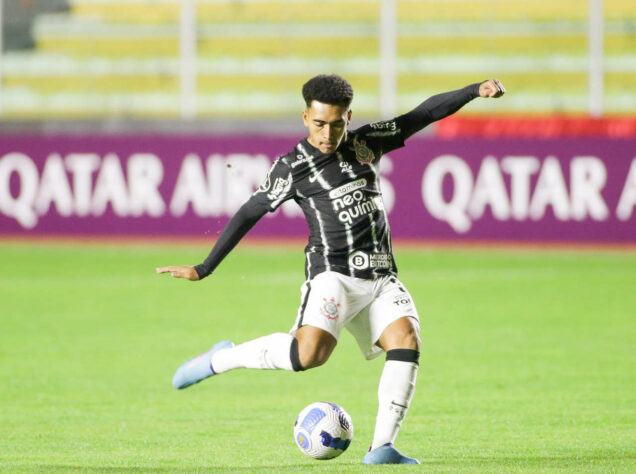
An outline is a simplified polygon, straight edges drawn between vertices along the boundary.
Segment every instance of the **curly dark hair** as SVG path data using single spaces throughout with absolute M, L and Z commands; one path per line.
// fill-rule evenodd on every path
M 353 89 L 350 83 L 341 76 L 334 74 L 329 75 L 325 74 L 321 74 L 312 78 L 303 85 L 302 91 L 303 97 L 308 108 L 313 100 L 327 104 L 349 107 L 353 98 Z

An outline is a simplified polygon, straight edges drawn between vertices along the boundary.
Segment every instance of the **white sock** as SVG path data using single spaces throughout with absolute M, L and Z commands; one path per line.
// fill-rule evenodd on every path
M 289 334 L 283 333 L 276 333 L 270 335 L 258 338 L 244 343 L 228 349 L 223 349 L 215 352 L 211 359 L 211 366 L 216 374 L 239 368 L 266 369 L 278 369 L 293 370 L 290 355 L 290 349 L 294 337 Z
M 387 443 L 394 443 L 396 437 L 409 406 L 414 393 L 418 367 L 417 363 L 395 360 L 387 360 L 380 379 L 378 390 L 379 405 L 372 447 L 374 449 Z

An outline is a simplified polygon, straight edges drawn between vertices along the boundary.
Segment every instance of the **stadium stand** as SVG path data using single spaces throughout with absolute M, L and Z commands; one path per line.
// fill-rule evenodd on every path
M 37 2 L 30 2 L 34 10 L 32 28 L 33 48 L 10 48 L 3 56 L 2 118 L 7 119 L 86 118 L 179 118 L 179 5 L 177 1 L 70 0 L 68 9 L 59 5 L 53 14 Z M 587 3 L 580 0 L 446 0 L 398 1 L 398 110 L 404 111 L 431 94 L 460 86 L 496 74 L 514 94 L 487 107 L 488 113 L 585 113 L 587 105 Z M 298 90 L 304 79 L 319 72 L 339 72 L 350 79 L 357 93 L 355 104 L 357 116 L 378 117 L 379 1 L 345 0 L 341 1 L 199 0 L 197 4 L 197 117 L 294 117 L 302 105 Z M 636 111 L 636 3 L 631 0 L 605 0 L 605 111 L 613 115 Z M 477 102 L 471 111 L 478 114 L 485 110 Z

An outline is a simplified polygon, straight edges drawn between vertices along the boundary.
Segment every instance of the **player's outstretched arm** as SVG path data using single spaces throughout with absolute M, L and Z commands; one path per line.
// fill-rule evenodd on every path
M 499 80 L 495 79 L 490 79 L 479 83 L 475 83 L 458 90 L 443 93 L 435 95 L 427 99 L 414 109 L 407 113 L 396 118 L 395 120 L 405 139 L 432 123 L 455 113 L 470 101 L 478 97 L 491 98 L 496 98 L 500 97 L 505 93 L 505 89 Z
M 267 211 L 266 205 L 255 200 L 253 195 L 235 214 L 228 223 L 205 261 L 196 266 L 169 266 L 156 268 L 156 274 L 169 273 L 176 278 L 182 278 L 193 281 L 201 280 L 211 274 L 214 270 L 227 255 L 238 243 L 243 237 Z
M 295 196 L 295 192 L 292 186 L 292 178 L 291 169 L 282 160 L 276 160 L 268 173 L 266 180 L 259 188 L 238 210 L 228 222 L 206 259 L 200 264 L 193 266 L 170 266 L 155 268 L 158 274 L 169 273 L 176 278 L 182 278 L 193 281 L 201 280 L 212 274 L 221 262 L 257 222 L 269 211 L 273 211 L 283 202 Z M 279 182 L 287 183 L 286 187 L 279 186 Z
M 172 277 L 185 279 L 193 281 L 197 281 L 200 279 L 198 274 L 194 268 L 194 266 L 168 266 L 164 267 L 159 267 L 155 269 L 157 274 L 167 273 L 171 273 Z

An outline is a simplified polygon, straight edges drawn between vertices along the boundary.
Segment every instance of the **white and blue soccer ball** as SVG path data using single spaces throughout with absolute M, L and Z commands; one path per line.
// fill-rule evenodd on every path
M 294 425 L 294 439 L 300 450 L 309 457 L 322 460 L 335 458 L 341 454 L 349 447 L 354 434 L 353 424 L 350 415 L 341 407 L 335 404 L 326 402 L 317 402 L 309 405 L 302 410 L 298 416 Z

